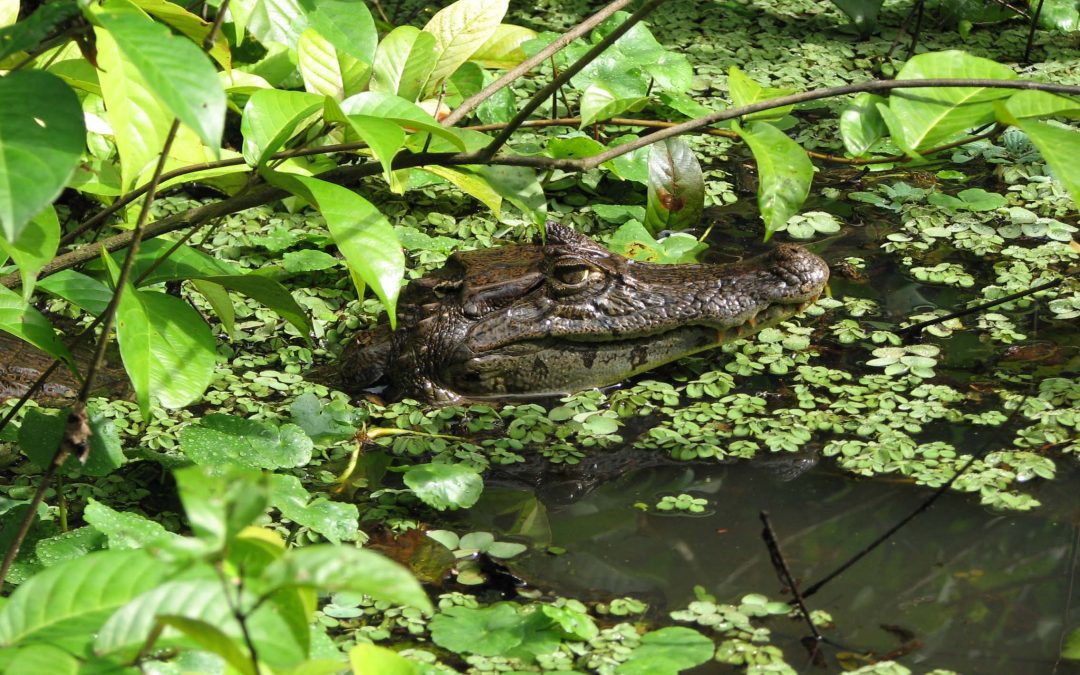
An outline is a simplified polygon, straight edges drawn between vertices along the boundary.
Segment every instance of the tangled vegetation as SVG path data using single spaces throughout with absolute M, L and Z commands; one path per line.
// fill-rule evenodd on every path
M 813 656 L 856 673 L 906 673 L 905 653 L 846 656 L 821 649 L 837 617 L 786 602 L 779 586 L 719 599 L 702 587 L 687 606 L 654 608 L 638 597 L 573 598 L 516 583 L 513 560 L 564 551 L 540 525 L 542 507 L 507 507 L 508 531 L 473 530 L 448 517 L 481 504 L 492 472 L 537 462 L 571 471 L 625 452 L 666 462 L 730 462 L 813 453 L 855 477 L 892 477 L 930 488 L 955 490 L 1001 512 L 1038 509 L 1028 481 L 1051 481 L 1080 455 L 1080 284 L 1076 205 L 1080 200 L 1080 63 L 1075 3 L 1035 1 L 1026 13 L 960 2 L 614 2 L 590 17 L 584 2 L 511 7 L 506 0 L 458 0 L 436 11 L 414 3 L 226 0 L 187 7 L 162 0 L 0 4 L 0 224 L 0 330 L 49 354 L 74 382 L 59 412 L 21 392 L 0 406 L 0 529 L 6 599 L 0 606 L 0 667 L 13 672 L 430 672 L 547 671 L 671 673 L 714 661 L 757 673 L 794 673 L 807 657 L 778 647 L 772 630 L 799 616 L 816 638 Z M 555 401 L 447 405 L 351 398 L 310 373 L 329 366 L 348 337 L 394 313 L 401 285 L 440 267 L 454 251 L 530 240 L 546 218 L 570 224 L 630 258 L 668 263 L 740 258 L 763 237 L 807 242 L 834 270 L 830 293 L 794 319 L 609 390 L 580 392 Z M 635 505 L 646 518 L 711 516 L 709 498 L 681 490 Z M 103 390 L 112 337 L 131 396 Z M 1072 626 L 1061 657 L 1080 659 L 1080 629 Z

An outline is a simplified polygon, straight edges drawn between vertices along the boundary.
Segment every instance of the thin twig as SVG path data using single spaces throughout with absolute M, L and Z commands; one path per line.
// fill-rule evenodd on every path
M 762 535 L 767 547 L 774 569 L 781 578 L 782 583 L 790 590 L 793 596 L 793 600 L 797 605 L 815 641 L 815 654 L 822 640 L 822 636 L 813 622 L 803 597 L 798 588 L 798 584 L 792 575 L 770 521 L 768 512 L 760 511 L 759 517 L 763 525 Z
M 996 438 L 988 437 L 982 448 L 972 454 L 964 464 L 960 466 L 951 478 L 936 489 L 932 495 L 925 500 L 910 513 L 885 531 L 866 546 L 820 580 L 809 586 L 803 593 L 804 598 L 810 597 L 831 581 L 839 576 L 871 552 L 887 541 L 897 532 L 922 513 L 927 510 L 941 497 L 950 490 L 957 480 L 979 459 L 986 454 Z M 1000 426 L 1008 428 L 1022 409 L 1031 394 L 1025 393 L 1016 407 Z
M 448 127 L 455 125 L 482 103 L 498 91 L 504 88 L 557 52 L 561 50 L 575 39 L 584 35 L 616 12 L 630 4 L 633 0 L 616 0 L 562 35 L 536 54 L 522 62 L 476 94 L 466 99 L 441 123 Z
M 581 57 L 532 96 L 521 108 L 499 135 L 480 152 L 490 159 L 508 141 L 511 134 L 541 105 L 546 101 L 549 96 L 560 88 L 579 72 L 592 62 L 618 39 L 666 0 L 647 0 L 621 24 L 592 47 Z
M 1031 20 L 1022 61 L 1027 64 L 1030 58 L 1030 54 L 1033 46 L 1033 42 L 1036 29 L 1044 4 L 1044 0 L 1039 0 Z
M 1057 287 L 1063 282 L 1063 278 L 1058 278 L 1025 290 L 1010 294 L 994 300 L 979 304 L 938 317 L 911 325 L 900 329 L 901 334 L 913 334 L 927 327 L 940 324 L 956 318 L 962 317 L 1043 291 Z
M 728 109 L 685 122 L 587 158 L 580 160 L 583 170 L 591 170 L 610 160 L 661 140 L 699 129 L 723 121 L 770 109 L 854 93 L 926 88 L 954 87 L 1035 90 L 1080 96 L 1080 86 L 1053 84 L 1022 80 L 936 78 L 921 80 L 875 80 L 835 87 L 817 89 Z

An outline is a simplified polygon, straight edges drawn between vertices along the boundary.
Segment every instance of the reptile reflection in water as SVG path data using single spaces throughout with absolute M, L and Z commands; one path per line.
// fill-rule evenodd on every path
M 830 274 L 825 261 L 798 246 L 782 245 L 761 256 L 726 265 L 664 265 L 631 260 L 610 251 L 568 227 L 548 221 L 545 242 L 455 253 L 442 268 L 407 285 L 399 302 L 397 331 L 385 324 L 355 336 L 343 350 L 339 366 L 344 388 L 356 392 L 383 379 L 391 396 L 409 396 L 435 403 L 557 395 L 612 384 L 679 358 L 714 347 L 796 314 L 822 292 Z

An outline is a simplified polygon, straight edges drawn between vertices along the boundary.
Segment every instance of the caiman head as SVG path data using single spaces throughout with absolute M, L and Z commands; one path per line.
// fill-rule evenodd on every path
M 823 259 L 797 246 L 781 245 L 763 255 L 729 265 L 665 265 L 634 261 L 609 251 L 566 226 L 548 222 L 546 242 L 455 253 L 442 269 L 410 283 L 400 297 L 398 330 L 384 326 L 356 335 L 342 353 L 340 366 L 345 388 L 355 391 L 381 380 L 388 382 L 390 396 L 404 395 L 434 402 L 547 396 L 606 386 L 684 356 L 717 346 L 793 315 L 821 294 L 830 274 Z

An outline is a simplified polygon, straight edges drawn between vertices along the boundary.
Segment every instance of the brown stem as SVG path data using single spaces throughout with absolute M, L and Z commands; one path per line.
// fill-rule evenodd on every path
M 581 57 L 530 98 L 497 137 L 480 152 L 486 157 L 492 157 L 508 140 L 511 134 L 551 95 L 594 60 L 612 44 L 666 0 L 646 0 L 641 7 Z
M 941 87 L 974 87 L 1047 91 L 1061 94 L 1080 95 L 1080 86 L 1052 84 L 1023 80 L 967 79 L 938 78 L 921 80 L 875 80 L 836 87 L 817 89 L 728 109 L 685 122 L 581 160 L 583 170 L 591 170 L 612 159 L 658 141 L 705 127 L 715 123 L 770 109 L 854 93 Z
M 456 124 L 496 92 L 504 88 L 542 62 L 562 49 L 575 39 L 584 35 L 616 12 L 630 4 L 631 0 L 616 0 L 562 35 L 538 53 L 529 58 L 477 93 L 464 101 L 442 121 L 443 125 L 449 127 Z

